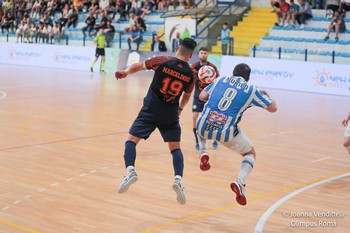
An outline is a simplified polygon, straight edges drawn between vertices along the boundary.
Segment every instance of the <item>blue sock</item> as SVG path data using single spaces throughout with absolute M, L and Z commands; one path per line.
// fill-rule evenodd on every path
M 195 128 L 193 128 L 193 132 L 195 136 L 196 142 L 197 145 L 198 143 L 197 129 Z
M 130 141 L 126 141 L 125 144 L 125 148 L 124 157 L 125 165 L 126 167 L 131 166 L 135 166 L 136 154 L 136 146 L 135 142 Z
M 173 157 L 173 164 L 175 175 L 183 176 L 184 165 L 183 156 L 181 149 L 176 149 L 172 151 L 171 152 L 171 153 Z

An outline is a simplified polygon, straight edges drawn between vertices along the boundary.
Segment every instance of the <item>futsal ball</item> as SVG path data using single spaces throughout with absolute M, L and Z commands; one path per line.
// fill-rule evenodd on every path
M 216 77 L 216 72 L 214 68 L 210 66 L 206 65 L 201 67 L 198 72 L 198 76 L 199 80 L 205 83 L 209 83 L 213 82 L 213 81 Z

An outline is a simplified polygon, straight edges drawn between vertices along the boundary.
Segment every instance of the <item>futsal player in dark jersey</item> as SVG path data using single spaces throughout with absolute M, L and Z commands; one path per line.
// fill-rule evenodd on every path
M 185 204 L 186 198 L 182 183 L 182 179 L 184 167 L 183 156 L 180 146 L 180 142 L 181 130 L 179 122 L 179 117 L 182 110 L 189 101 L 194 86 L 195 72 L 188 63 L 197 44 L 193 39 L 185 38 L 176 51 L 175 57 L 161 56 L 151 58 L 143 62 L 135 63 L 125 70 L 120 70 L 115 73 L 116 79 L 121 79 L 129 75 L 142 70 L 154 70 L 155 72 L 153 79 L 143 103 L 143 106 L 131 127 L 125 145 L 124 158 L 126 169 L 126 175 L 118 189 L 119 194 L 127 191 L 131 184 L 135 183 L 138 179 L 135 169 L 136 151 L 136 146 L 141 139 L 147 139 L 157 127 L 160 132 L 164 141 L 168 143 L 168 146 L 173 158 L 173 163 L 175 178 L 172 188 L 177 193 L 177 201 L 181 204 Z
M 195 90 L 194 92 L 192 109 L 193 115 L 193 132 L 195 136 L 196 144 L 195 146 L 196 150 L 205 149 L 206 151 L 206 148 L 201 148 L 199 147 L 197 130 L 196 127 L 196 122 L 200 113 L 202 112 L 205 102 L 204 102 L 199 99 L 199 95 L 202 90 L 207 86 L 210 85 L 200 81 L 196 76 L 195 86 Z M 192 64 L 191 67 L 197 71 L 198 72 L 201 67 L 207 65 L 208 65 L 214 68 L 216 72 L 216 77 L 218 77 L 219 73 L 216 66 L 208 61 L 207 60 L 209 54 L 208 53 L 208 48 L 202 46 L 199 50 L 198 55 L 199 61 Z M 212 144 L 212 148 L 216 149 L 218 145 L 218 143 L 214 140 Z

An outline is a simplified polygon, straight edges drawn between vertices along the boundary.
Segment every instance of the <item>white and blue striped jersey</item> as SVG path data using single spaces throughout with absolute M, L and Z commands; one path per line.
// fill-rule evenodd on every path
M 225 142 L 232 140 L 238 133 L 238 128 L 237 124 L 240 122 L 243 112 L 250 107 L 255 106 L 265 108 L 271 104 L 272 100 L 268 97 L 260 92 L 258 88 L 247 83 L 242 77 L 226 76 L 217 79 L 203 90 L 209 94 L 209 98 L 204 107 L 204 108 L 197 121 L 197 130 L 200 135 L 205 138 Z

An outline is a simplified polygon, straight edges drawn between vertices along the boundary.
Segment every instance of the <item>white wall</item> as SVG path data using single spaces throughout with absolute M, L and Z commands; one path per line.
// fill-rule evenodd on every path
M 270 7 L 270 0 L 252 0 L 251 2 L 251 6 L 254 7 Z

